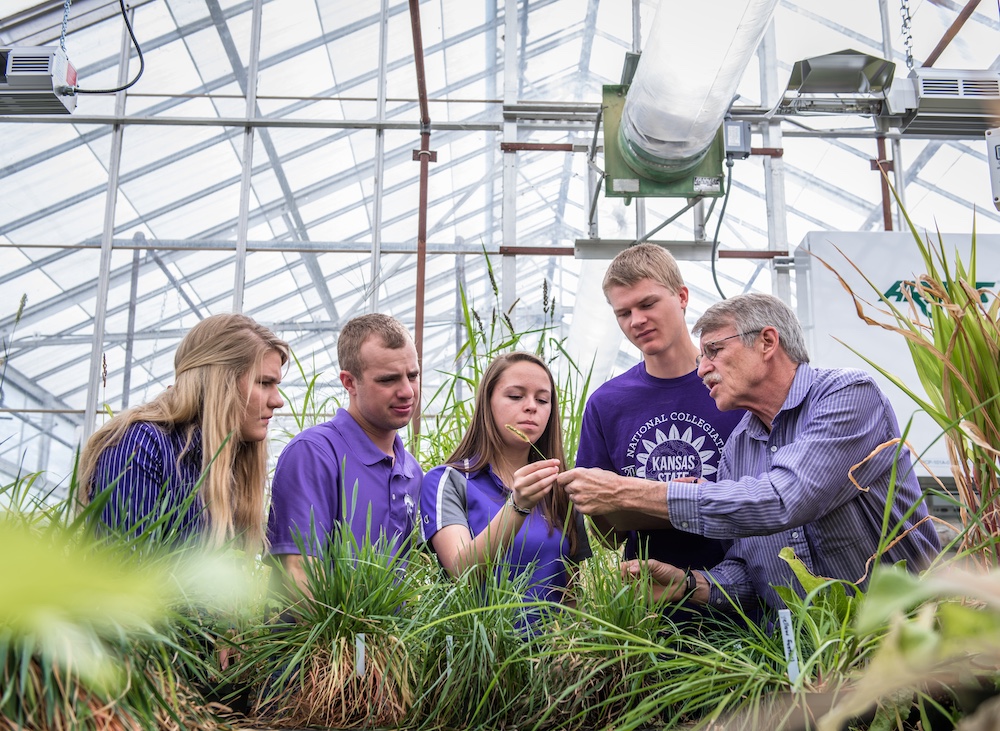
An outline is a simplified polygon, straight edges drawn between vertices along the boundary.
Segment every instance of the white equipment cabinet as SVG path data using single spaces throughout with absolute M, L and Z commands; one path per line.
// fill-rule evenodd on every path
M 864 323 L 856 314 L 854 301 L 835 276 L 818 259 L 830 264 L 870 306 L 865 308 L 868 315 L 883 322 L 890 322 L 889 316 L 878 315 L 876 309 L 886 309 L 874 290 L 848 261 L 853 262 L 876 287 L 906 311 L 908 306 L 900 291 L 900 282 L 913 279 L 927 270 L 910 232 L 810 232 L 794 253 L 794 265 L 798 314 L 805 330 L 811 361 L 816 367 L 855 367 L 875 372 L 852 348 L 900 378 L 919 395 L 924 394 L 903 336 Z M 944 479 L 951 476 L 947 450 L 939 428 L 908 396 L 881 375 L 875 376 L 891 401 L 902 428 L 913 417 L 908 439 L 933 473 Z M 977 278 L 979 286 L 996 292 L 1000 281 L 1000 235 L 978 235 L 977 240 Z M 954 263 L 956 249 L 967 266 L 971 252 L 971 234 L 944 234 L 943 238 L 947 249 L 949 267 Z M 918 467 L 920 475 L 927 476 L 927 470 Z

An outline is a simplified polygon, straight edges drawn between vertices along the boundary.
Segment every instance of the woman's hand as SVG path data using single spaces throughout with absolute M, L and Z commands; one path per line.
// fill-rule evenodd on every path
M 549 459 L 530 463 L 518 469 L 514 474 L 514 483 L 511 487 L 513 500 L 518 507 L 524 509 L 531 509 L 541 501 L 551 490 L 559 473 L 560 463 L 558 459 Z

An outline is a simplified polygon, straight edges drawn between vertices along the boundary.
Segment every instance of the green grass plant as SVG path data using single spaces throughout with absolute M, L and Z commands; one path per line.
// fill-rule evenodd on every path
M 537 646 L 536 628 L 543 627 L 545 616 L 556 607 L 545 602 L 525 603 L 525 590 L 531 571 L 512 578 L 500 564 L 470 570 L 455 580 L 449 580 L 435 560 L 428 557 L 420 602 L 414 607 L 414 620 L 406 642 L 419 659 L 419 686 L 408 723 L 417 728 L 504 728 L 520 725 L 538 700 L 534 674 L 533 648 Z M 527 618 L 534 614 L 534 624 Z
M 330 417 L 330 413 L 340 407 L 339 401 L 332 395 L 320 396 L 320 379 L 323 374 L 313 369 L 308 371 L 293 351 L 291 356 L 296 372 L 304 387 L 300 398 L 293 398 L 291 390 L 280 389 L 281 395 L 292 415 L 295 426 L 294 430 L 290 429 L 283 429 L 282 434 L 289 440 L 308 427 L 327 421 Z
M 206 663 L 193 649 L 199 630 L 189 620 L 191 607 L 209 604 L 234 588 L 229 566 L 191 551 L 183 556 L 140 546 L 138 539 L 123 541 L 92 530 L 104 502 L 99 499 L 78 513 L 73 498 L 54 503 L 31 494 L 31 475 L 0 488 L 6 509 L 0 516 L 0 551 L 13 558 L 0 566 L 0 672 L 0 728 L 36 729 L 175 728 L 212 728 L 219 725 L 193 685 L 206 674 Z
M 413 660 L 401 641 L 419 594 L 417 584 L 406 568 L 408 545 L 395 554 L 368 537 L 359 544 L 350 529 L 334 530 L 313 557 L 303 562 L 307 590 L 298 591 L 285 575 L 283 584 L 291 590 L 278 618 L 260 626 L 242 645 L 242 659 L 234 669 L 233 678 L 258 688 L 256 714 L 270 724 L 295 727 L 318 726 L 341 728 L 398 726 L 412 703 L 415 682 Z M 308 555 L 306 540 L 297 540 L 301 555 Z M 358 654 L 358 645 L 363 644 L 363 660 Z
M 999 629 L 994 604 L 995 574 L 1000 554 L 1000 297 L 978 282 L 975 226 L 968 258 L 949 253 L 942 236 L 924 238 L 903 211 L 926 270 L 901 287 L 907 305 L 896 306 L 852 263 L 880 300 L 874 316 L 866 311 L 867 302 L 825 261 L 855 301 L 858 316 L 866 323 L 904 338 L 923 390 L 903 382 L 890 368 L 857 354 L 906 393 L 935 421 L 945 437 L 957 493 L 952 495 L 941 486 L 939 496 L 959 508 L 963 526 L 953 544 L 959 546 L 958 559 L 990 573 L 963 574 L 945 566 L 919 577 L 901 570 L 884 567 L 875 572 L 842 657 L 857 671 L 849 676 L 850 684 L 822 718 L 819 729 L 835 729 L 874 706 L 871 728 L 910 728 L 918 722 L 925 728 L 954 722 L 964 711 L 959 700 L 964 689 L 994 684 L 1000 674 Z M 884 531 L 883 546 L 893 539 L 893 530 Z
M 924 392 L 919 393 L 884 366 L 864 358 L 872 366 L 900 388 L 933 419 L 945 435 L 963 521 L 963 551 L 988 568 L 1000 566 L 1000 468 L 1000 299 L 997 292 L 981 288 L 977 278 L 975 226 L 971 236 L 971 253 L 967 263 L 957 253 L 951 263 L 943 238 L 924 240 L 907 215 L 906 219 L 927 271 L 901 287 L 908 306 L 900 307 L 887 298 L 865 277 L 884 307 L 875 318 L 864 312 L 864 300 L 838 275 L 842 284 L 855 299 L 858 316 L 867 323 L 904 337 Z

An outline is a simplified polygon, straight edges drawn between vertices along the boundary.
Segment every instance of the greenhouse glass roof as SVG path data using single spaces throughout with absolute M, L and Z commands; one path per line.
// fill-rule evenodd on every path
M 631 203 L 595 194 L 603 151 L 597 130 L 603 85 L 620 83 L 625 53 L 641 49 L 657 4 L 638 0 L 423 0 L 419 8 L 431 124 L 425 283 L 417 282 L 420 119 L 410 6 L 399 0 L 134 0 L 128 6 L 146 66 L 138 83 L 120 94 L 80 94 L 72 115 L 0 117 L 0 332 L 5 346 L 0 404 L 0 474 L 43 471 L 39 486 L 64 485 L 78 444 L 94 414 L 147 400 L 171 383 L 173 352 L 181 335 L 203 316 L 240 308 L 288 339 L 306 374 L 290 371 L 284 385 L 293 401 L 315 373 L 322 390 L 337 396 L 336 338 L 342 323 L 362 311 L 383 310 L 414 327 L 418 300 L 423 300 L 422 342 L 425 403 L 454 363 L 464 337 L 462 292 L 480 315 L 508 309 L 518 330 L 544 325 L 543 299 L 554 299 L 550 337 L 599 337 L 613 355 L 594 375 L 597 382 L 635 362 L 636 354 L 618 335 L 599 293 L 600 264 L 573 256 L 578 239 L 636 240 L 682 211 L 684 200 L 657 197 Z M 781 156 L 756 155 L 737 163 L 719 237 L 722 251 L 750 253 L 718 260 L 719 284 L 728 295 L 751 289 L 795 294 L 781 260 L 812 230 L 879 231 L 884 225 L 874 126 L 863 116 L 755 120 L 754 146 L 780 148 Z M 888 47 L 899 74 L 907 68 L 899 2 L 781 0 L 768 37 L 743 77 L 734 111 L 770 108 L 784 89 L 794 61 L 849 48 L 882 57 Z M 970 231 L 999 232 L 1000 217 L 991 201 L 982 138 L 889 136 L 887 144 L 908 209 L 919 225 L 949 231 Z M 62 4 L 6 0 L 0 27 L 0 47 L 58 46 L 62 41 L 83 89 L 109 89 L 129 82 L 140 69 L 116 1 L 77 0 L 65 21 Z M 697 205 L 657 231 L 653 239 L 692 243 L 681 265 L 694 297 L 688 315 L 693 320 L 718 297 L 705 247 L 718 221 Z M 983 3 L 943 51 L 935 66 L 955 69 L 998 69 L 998 9 Z M 951 0 L 906 0 L 917 66 L 931 53 L 963 8 Z

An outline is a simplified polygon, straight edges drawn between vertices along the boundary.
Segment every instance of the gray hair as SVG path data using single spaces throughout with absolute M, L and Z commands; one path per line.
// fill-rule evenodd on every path
M 796 363 L 810 362 L 801 325 L 791 308 L 780 299 L 772 295 L 757 293 L 749 293 L 736 296 L 712 305 L 697 321 L 692 330 L 695 335 L 718 330 L 728 326 L 734 326 L 738 332 L 743 334 L 741 340 L 746 347 L 751 347 L 760 331 L 767 327 L 774 327 L 779 335 L 779 342 L 790 359 Z

